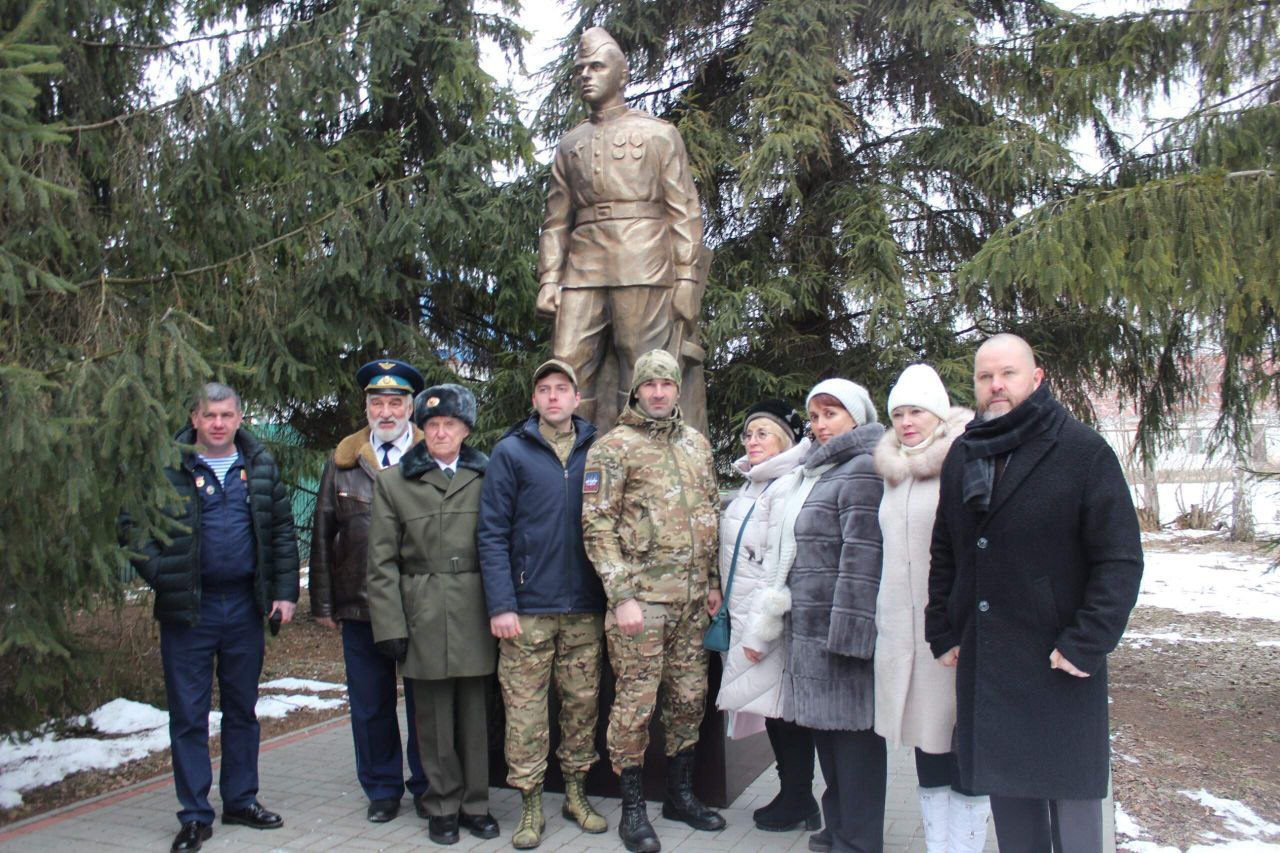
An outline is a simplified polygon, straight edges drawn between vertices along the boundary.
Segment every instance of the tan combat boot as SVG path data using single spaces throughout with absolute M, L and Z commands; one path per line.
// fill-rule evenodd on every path
M 607 820 L 593 809 L 585 793 L 584 786 L 585 774 L 578 772 L 565 774 L 565 797 L 562 812 L 563 816 L 576 822 L 586 833 L 604 833 L 607 829 Z
M 539 846 L 541 839 L 541 834 L 545 827 L 545 820 L 542 810 L 542 787 L 538 786 L 531 791 L 522 793 L 522 807 L 520 819 L 512 837 L 512 845 L 517 849 L 530 849 Z

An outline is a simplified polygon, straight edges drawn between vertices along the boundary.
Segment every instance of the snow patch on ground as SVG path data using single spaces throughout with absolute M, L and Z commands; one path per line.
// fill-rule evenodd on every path
M 1280 836 L 1280 824 L 1272 823 L 1262 818 L 1248 806 L 1240 802 L 1215 796 L 1203 789 L 1196 791 L 1183 790 L 1180 793 L 1210 809 L 1222 819 L 1227 830 L 1254 839 L 1259 839 L 1265 836 Z
M 1195 540 L 1215 538 L 1225 538 L 1227 531 L 1219 530 L 1189 529 L 1174 529 L 1155 532 L 1146 532 L 1142 533 L 1143 542 L 1173 542 L 1183 540 Z
M 298 678 L 287 677 L 260 684 L 260 690 L 276 690 L 311 693 L 319 693 L 333 691 L 346 691 L 347 687 L 343 684 Z
M 58 783 L 73 773 L 89 770 L 108 770 L 169 747 L 168 712 L 147 705 L 118 697 L 87 715 L 68 721 L 77 731 L 74 736 L 59 735 L 50 724 L 25 742 L 14 736 L 0 737 L 0 808 L 15 808 L 23 803 L 22 791 Z M 300 709 L 334 709 L 346 704 L 345 698 L 324 698 L 307 693 L 271 694 L 260 697 L 255 710 L 260 719 L 283 717 Z M 319 692 L 346 689 L 342 684 L 286 678 L 263 684 L 261 688 Z M 209 727 L 211 737 L 219 732 L 222 713 L 215 711 L 210 714 Z
M 1262 647 L 1280 647 L 1280 640 L 1265 640 L 1261 641 L 1257 641 L 1255 645 Z
M 1171 609 L 1185 613 L 1217 612 L 1230 617 L 1280 621 L 1280 572 L 1267 572 L 1271 565 L 1268 560 L 1254 555 L 1212 551 L 1179 552 L 1147 549 L 1138 605 Z
M 346 700 L 338 698 L 326 698 L 303 694 L 297 695 L 271 695 L 260 697 L 255 708 L 258 719 L 277 718 L 284 717 L 296 710 L 306 709 L 321 710 L 337 708 L 346 704 Z
M 1183 642 L 1198 643 L 1232 643 L 1237 641 L 1233 638 L 1225 638 L 1182 635 L 1176 632 L 1149 633 L 1127 632 L 1122 639 L 1126 642 L 1130 642 L 1137 647 L 1147 647 L 1153 642 L 1162 642 L 1176 645 Z

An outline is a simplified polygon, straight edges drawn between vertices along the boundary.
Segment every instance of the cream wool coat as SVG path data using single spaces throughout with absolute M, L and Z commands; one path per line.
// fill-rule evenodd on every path
M 784 662 L 779 638 L 765 640 L 754 631 L 753 612 L 759 610 L 761 593 L 767 583 L 764 566 L 769 521 L 774 512 L 781 512 L 785 496 L 780 489 L 766 487 L 802 462 L 810 448 L 810 439 L 805 438 L 797 445 L 751 468 L 743 456 L 733 464 L 748 480 L 721 516 L 720 539 L 720 577 L 722 586 L 727 583 L 735 543 L 744 518 L 754 503 L 755 509 L 744 530 L 729 601 L 731 624 L 730 650 L 724 655 L 724 668 L 716 706 L 722 710 L 754 713 L 766 717 L 780 718 L 782 711 L 781 685 Z M 751 664 L 744 655 L 743 645 L 768 654 L 759 664 Z
M 895 431 L 886 431 L 874 454 L 875 469 L 885 479 L 885 489 L 878 513 L 883 539 L 883 567 L 876 609 L 877 638 L 874 658 L 875 696 L 875 730 L 893 746 L 917 747 L 930 754 L 950 753 L 952 732 L 956 719 L 955 670 L 938 663 L 925 640 L 924 625 L 930 567 L 930 546 L 939 493 L 939 474 L 949 448 L 974 414 L 969 410 L 954 406 L 943 425 L 946 431 L 918 455 L 904 456 Z

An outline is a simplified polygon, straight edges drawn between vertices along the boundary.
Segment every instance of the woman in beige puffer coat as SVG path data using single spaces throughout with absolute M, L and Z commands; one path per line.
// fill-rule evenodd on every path
M 939 493 L 939 475 L 950 446 L 974 414 L 968 409 L 952 406 L 938 374 L 926 364 L 909 365 L 891 391 L 888 406 L 893 429 L 885 434 L 874 453 L 875 469 L 886 481 L 878 516 L 883 538 L 883 568 L 876 608 L 875 687 L 875 729 L 891 746 L 914 746 L 927 853 L 977 853 L 984 848 L 989 807 L 986 799 L 958 790 L 951 740 L 955 719 L 955 671 L 937 662 L 924 638 L 924 612 L 928 599 L 931 536 Z

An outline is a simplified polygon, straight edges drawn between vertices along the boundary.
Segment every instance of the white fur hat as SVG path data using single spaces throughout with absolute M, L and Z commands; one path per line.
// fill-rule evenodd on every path
M 875 408 L 867 391 L 863 386 L 846 379 L 832 378 L 820 382 L 812 388 L 806 400 L 806 407 L 815 396 L 822 394 L 829 395 L 840 401 L 841 405 L 848 411 L 858 426 L 878 421 Z
M 951 408 L 948 394 L 939 376 L 933 368 L 926 364 L 918 363 L 907 367 L 891 390 L 888 399 L 887 409 L 890 414 L 897 408 L 903 406 L 915 406 L 925 410 L 945 421 Z

